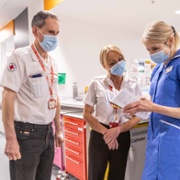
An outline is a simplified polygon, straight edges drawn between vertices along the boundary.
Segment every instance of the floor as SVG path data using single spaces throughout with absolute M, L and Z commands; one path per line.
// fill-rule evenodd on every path
M 1 159 L 0 168 L 0 175 L 1 173 L 0 178 L 2 180 L 10 180 L 9 174 L 9 170 L 8 159 L 4 153 L 5 142 L 5 138 L 3 133 L 0 130 L 0 161 Z M 52 173 L 51 180 L 56 180 L 56 178 L 59 173 L 59 169 L 58 167 L 54 165 L 52 169 Z M 63 178 L 62 176 L 61 180 L 79 180 L 77 179 L 71 175 L 69 174 L 63 173 Z

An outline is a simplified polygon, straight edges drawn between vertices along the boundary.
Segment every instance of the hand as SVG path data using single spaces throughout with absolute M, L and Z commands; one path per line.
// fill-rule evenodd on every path
M 56 147 L 60 147 L 64 141 L 64 138 L 62 132 L 58 133 L 55 133 L 55 143 Z
M 127 105 L 123 108 L 123 112 L 125 113 L 129 113 L 133 115 L 138 112 L 142 111 L 151 112 L 153 111 L 153 107 L 154 103 L 150 100 L 146 98 L 141 98 L 140 100 L 133 103 Z
M 116 139 L 111 141 L 107 144 L 110 151 L 111 150 L 115 150 L 116 149 L 117 150 L 119 146 L 119 144 L 117 140 L 118 139 Z
M 19 143 L 18 143 L 17 139 L 8 139 L 6 142 L 5 150 L 5 154 L 8 156 L 9 160 L 17 160 L 21 158 Z
M 103 137 L 106 144 L 108 144 L 114 140 L 117 139 L 118 135 L 119 137 L 120 131 L 119 126 L 112 128 L 109 129 L 105 132 Z

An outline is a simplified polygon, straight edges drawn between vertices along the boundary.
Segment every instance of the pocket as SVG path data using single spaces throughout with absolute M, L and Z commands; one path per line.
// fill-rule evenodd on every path
M 163 176 L 166 179 L 165 177 L 173 177 L 173 176 L 172 172 L 179 172 L 180 165 L 180 161 L 178 160 L 177 160 L 180 156 L 179 150 L 180 144 L 180 126 L 178 125 L 173 124 L 164 120 L 161 120 L 161 132 L 160 136 L 159 147 L 158 162 L 161 166 L 162 178 L 163 180 Z M 167 178 L 170 179 L 174 179 L 174 178 Z M 179 179 L 180 178 L 176 178 L 175 179 Z M 168 164 L 167 162 L 168 160 Z
M 29 78 L 30 80 L 30 84 L 32 97 L 38 98 L 36 97 L 42 97 L 49 94 L 50 93 L 48 87 L 48 83 L 45 76 L 41 76 L 43 77 L 33 78 Z
M 31 130 L 27 130 L 22 128 L 16 128 L 16 135 L 18 140 L 26 140 L 30 138 L 31 136 L 32 131 Z
M 105 103 L 105 104 L 109 102 L 109 99 L 106 92 L 101 91 L 99 92 L 98 92 L 96 96 L 97 98 L 97 103 L 101 103 L 99 104 Z
M 161 120 L 161 123 L 163 123 L 169 126 L 176 128 L 176 129 L 180 130 L 180 126 L 175 125 L 164 120 Z

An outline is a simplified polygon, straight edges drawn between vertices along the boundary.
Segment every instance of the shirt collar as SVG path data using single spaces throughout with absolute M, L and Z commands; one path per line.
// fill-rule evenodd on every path
M 109 74 L 105 77 L 104 82 L 113 87 L 114 87 L 114 84 L 112 80 L 110 79 Z M 122 85 L 128 81 L 128 77 L 125 75 L 123 75 L 123 78 L 121 86 L 122 88 Z

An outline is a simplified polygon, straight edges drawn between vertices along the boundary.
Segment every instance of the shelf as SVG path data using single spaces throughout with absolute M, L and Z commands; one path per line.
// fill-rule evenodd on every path
M 74 99 L 71 97 L 60 97 L 60 105 L 66 107 L 78 108 L 83 109 L 84 107 L 84 103 L 82 101 L 78 101 Z

